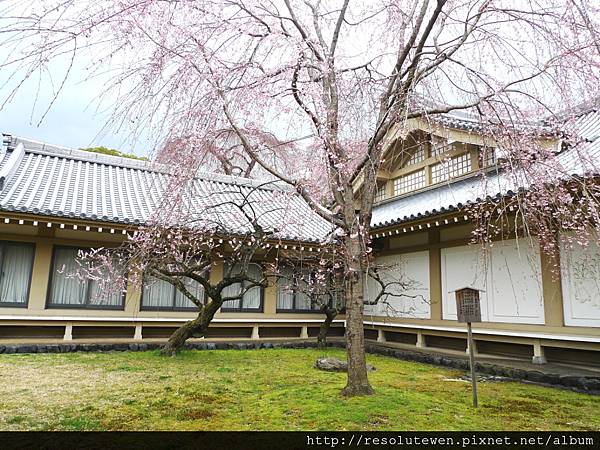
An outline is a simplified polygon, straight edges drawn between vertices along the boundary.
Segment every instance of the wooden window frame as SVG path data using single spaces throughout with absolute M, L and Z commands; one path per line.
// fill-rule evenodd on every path
M 292 300 L 292 309 L 279 308 L 278 304 L 280 289 L 281 291 L 279 284 L 277 287 L 276 309 L 276 313 L 311 313 L 309 314 L 321 313 L 320 308 L 302 309 L 296 307 L 297 303 L 297 298 L 298 292 L 294 289 L 291 290 L 293 295 Z M 312 307 L 312 300 L 311 305 Z
M 244 298 L 247 292 L 239 299 L 239 307 L 228 307 L 224 306 L 225 302 L 223 304 L 220 309 L 221 312 L 228 313 L 233 313 L 237 312 L 246 313 L 264 313 L 264 292 L 265 290 L 263 286 L 257 286 L 258 289 L 260 289 L 260 302 L 258 308 L 244 308 Z M 250 282 L 245 280 L 240 283 L 242 292 L 244 292 L 250 283 Z M 251 264 L 255 264 L 262 268 L 263 267 L 256 263 L 249 263 Z M 235 301 L 234 299 L 229 301 Z
M 31 289 L 33 271 L 33 267 L 35 262 L 36 252 L 36 243 L 5 240 L 0 240 L 0 246 L 4 250 L 4 248 L 7 244 L 28 247 L 33 249 L 33 255 L 32 255 L 28 281 L 25 299 L 25 302 L 4 302 L 0 297 L 0 307 L 19 308 L 28 308 L 29 304 L 29 300 Z M 0 260 L 0 275 L 2 278 L 4 273 L 3 271 L 5 255 L 4 251 L 2 251 L 2 257 Z
M 144 306 L 144 296 L 145 288 L 147 281 L 147 277 L 144 277 L 142 284 L 142 288 L 140 298 L 140 311 L 156 311 L 179 312 L 192 312 L 199 311 L 199 307 L 195 305 L 191 307 L 181 307 L 175 306 L 177 294 L 178 290 L 175 285 L 164 280 L 157 279 L 157 280 L 167 282 L 170 286 L 172 291 L 171 296 L 171 306 Z M 203 296 L 201 302 L 204 305 L 206 301 L 206 292 L 203 288 Z M 184 294 L 180 293 L 186 298 Z
M 89 303 L 90 299 L 90 292 L 91 280 L 86 280 L 85 297 L 85 302 L 82 304 L 60 304 L 52 303 L 52 290 L 53 282 L 56 270 L 56 258 L 57 250 L 61 249 L 86 250 L 92 249 L 92 247 L 57 245 L 53 246 L 51 265 L 47 291 L 45 309 L 69 309 L 92 310 L 106 310 L 123 311 L 125 307 L 126 292 L 122 292 L 119 298 L 121 303 L 118 305 L 94 305 Z
M 448 144 L 448 150 L 440 155 L 433 156 L 430 139 L 422 143 L 425 153 L 425 159 L 417 164 L 405 165 L 391 172 L 387 181 L 390 183 L 390 187 L 387 198 L 395 198 L 413 194 L 432 187 L 464 178 L 475 174 L 480 168 L 479 155 L 484 146 L 480 144 L 465 142 L 460 142 L 457 147 L 454 143 Z M 432 169 L 435 165 L 451 159 L 460 157 L 464 155 L 468 155 L 470 162 L 470 170 L 466 173 L 437 182 L 433 183 Z M 403 177 L 419 171 L 423 169 L 425 176 L 423 186 L 412 190 L 400 193 L 396 189 L 396 183 Z M 485 169 L 496 166 L 494 165 L 482 167 Z M 495 147 L 487 146 L 494 151 Z M 377 203 L 383 200 L 375 201 Z

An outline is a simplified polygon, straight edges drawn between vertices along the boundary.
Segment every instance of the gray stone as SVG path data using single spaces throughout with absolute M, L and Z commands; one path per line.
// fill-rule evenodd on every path
M 512 370 L 513 378 L 518 379 L 526 379 L 527 373 L 527 371 L 525 370 L 516 368 Z
M 459 360 L 458 363 L 457 368 L 459 368 L 463 370 L 468 370 L 470 366 L 470 365 L 469 361 L 465 360 Z
M 321 370 L 328 371 L 342 372 L 347 371 L 347 362 L 334 358 L 318 358 L 315 364 L 315 367 Z M 376 370 L 374 366 L 367 364 L 367 371 L 372 371 Z
M 461 368 L 461 360 L 455 359 L 446 358 L 446 360 L 444 364 L 452 368 L 457 368 L 457 369 Z
M 19 353 L 33 353 L 35 352 L 35 348 L 33 346 L 25 345 L 18 345 L 16 349 L 16 352 Z
M 430 355 L 430 362 L 436 365 L 441 365 L 442 357 L 438 355 Z M 427 361 L 429 358 L 424 359 Z
M 545 377 L 543 373 L 538 371 L 528 371 L 527 374 L 527 380 L 535 382 L 546 382 Z
M 587 378 L 582 378 L 580 381 L 581 386 L 584 390 L 589 391 L 600 392 L 600 378 L 585 377 Z
M 476 377 L 478 382 L 497 382 L 508 381 L 511 379 L 507 379 L 507 378 L 494 375 L 487 375 L 477 374 Z M 471 382 L 471 377 L 470 373 L 468 373 L 458 378 L 460 379 Z
M 415 353 L 412 360 L 425 363 L 433 363 L 434 359 L 433 355 L 421 353 Z
M 547 373 L 549 374 L 544 374 L 544 381 L 542 382 L 555 385 L 560 384 L 560 375 L 551 373 Z
M 478 369 L 480 371 L 484 373 L 491 373 L 492 367 L 492 365 L 485 363 L 477 363 Z
M 567 386 L 574 387 L 578 387 L 579 385 L 579 377 L 570 375 L 563 375 L 559 377 L 559 380 L 560 384 Z
M 16 350 L 15 346 L 9 346 L 11 345 L 7 346 L 6 345 L 4 353 L 8 354 L 12 354 L 16 352 Z
M 444 366 L 453 367 L 454 365 L 454 360 L 448 358 L 442 357 L 440 360 L 440 364 Z
M 502 366 L 496 365 L 491 365 L 489 374 L 490 373 L 497 376 L 504 376 L 504 369 Z

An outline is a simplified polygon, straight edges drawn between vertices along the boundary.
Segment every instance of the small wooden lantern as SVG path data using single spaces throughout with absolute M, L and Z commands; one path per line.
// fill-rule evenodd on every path
M 478 407 L 477 383 L 475 366 L 474 345 L 471 322 L 481 322 L 481 311 L 479 290 L 470 287 L 466 287 L 455 290 L 458 323 L 467 323 L 467 335 L 472 386 L 473 402 L 474 407 Z
M 481 312 L 479 290 L 468 287 L 455 290 L 458 323 L 466 323 L 481 322 Z

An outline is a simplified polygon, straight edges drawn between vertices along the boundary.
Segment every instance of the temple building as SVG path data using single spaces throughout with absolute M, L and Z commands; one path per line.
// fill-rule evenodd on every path
M 544 362 L 600 367 L 600 250 L 594 242 L 582 248 L 562 248 L 559 260 L 546 254 L 535 237 L 499 240 L 486 248 L 472 243 L 473 223 L 464 208 L 488 197 L 510 195 L 517 187 L 497 168 L 503 152 L 483 135 L 477 123 L 465 115 L 447 114 L 434 123 L 416 119 L 390 133 L 384 166 L 381 171 L 372 224 L 376 262 L 397 267 L 398 276 L 410 280 L 406 294 L 365 308 L 365 338 L 404 346 L 458 352 L 467 351 L 466 328 L 457 322 L 454 290 L 467 286 L 480 289 L 482 322 L 473 326 L 477 354 Z M 159 281 L 142 286 L 127 285 L 126 293 L 96 301 L 94 281 L 81 282 L 64 274 L 75 264 L 78 249 L 117 246 L 150 217 L 164 192 L 166 173 L 155 163 L 62 148 L 6 135 L 0 159 L 0 343 L 20 341 L 81 341 L 165 339 L 183 322 L 195 316 L 194 305 L 169 284 Z M 242 300 L 223 307 L 216 316 L 206 338 L 305 338 L 315 336 L 323 317 L 303 295 L 286 293 L 275 279 L 265 288 L 250 289 Z M 231 176 L 204 174 L 194 180 L 196 190 L 225 196 L 234 191 L 255 190 L 265 208 L 272 208 L 265 220 L 289 224 L 273 243 L 306 252 L 319 252 L 332 233 L 332 228 L 300 198 L 289 194 L 284 187 Z M 600 161 L 600 111 L 590 108 L 580 112 L 577 122 L 590 160 Z M 572 174 L 590 172 L 556 137 L 543 137 L 544 145 L 554 149 Z M 345 328 L 342 315 L 334 323 L 332 335 L 342 336 Z M 216 265 L 210 276 L 216 280 L 222 276 L 222 266 Z M 375 295 L 376 287 L 367 281 L 366 298 Z M 360 176 L 356 177 L 356 190 L 360 192 Z M 276 207 L 286 197 L 286 207 Z M 487 174 L 484 187 L 480 173 Z

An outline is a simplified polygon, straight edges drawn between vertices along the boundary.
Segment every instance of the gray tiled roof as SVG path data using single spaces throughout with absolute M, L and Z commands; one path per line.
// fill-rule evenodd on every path
M 374 207 L 371 224 L 373 229 L 383 228 L 461 210 L 467 205 L 491 197 L 510 195 L 530 186 L 522 180 L 518 185 L 514 177 L 510 177 L 501 173 L 488 173 L 486 177 L 475 176 L 444 183 L 436 187 L 386 201 Z M 567 126 L 565 131 L 573 133 L 583 141 L 581 145 L 569 149 L 558 155 L 559 160 L 565 172 L 577 176 L 600 173 L 600 107 L 591 107 L 579 112 L 578 116 Z
M 172 178 L 169 167 L 153 163 L 46 145 L 13 136 L 0 155 L 0 210 L 57 217 L 124 224 L 144 224 L 163 209 L 170 208 L 167 192 Z M 249 221 L 236 205 L 246 201 L 245 211 L 253 215 L 264 228 L 275 231 L 277 238 L 311 242 L 324 241 L 331 233 L 331 225 L 311 210 L 307 203 L 286 186 L 217 174 L 202 173 L 186 184 L 184 205 L 187 211 L 186 217 L 214 225 L 227 233 L 242 233 L 250 228 Z
M 443 110 L 452 106 L 450 104 L 437 102 L 421 96 L 418 96 L 413 99 L 413 103 L 411 112 L 420 112 L 426 120 L 436 123 L 444 127 L 478 133 L 483 132 L 486 127 L 493 126 L 493 122 L 485 123 L 481 121 L 481 117 L 475 108 L 455 109 L 445 113 L 432 114 L 428 114 L 427 111 L 434 110 Z M 524 132 L 532 132 L 539 135 L 553 135 L 556 130 L 555 126 L 550 125 L 548 121 L 542 119 L 531 121 L 522 121 L 515 123 L 507 120 L 506 123 L 511 123 L 513 128 Z
M 486 177 L 484 185 L 480 177 L 474 176 L 441 185 L 433 188 L 395 199 L 375 206 L 373 210 L 372 227 L 375 229 L 426 218 L 457 211 L 469 204 L 477 202 L 487 197 L 510 193 L 514 188 L 513 183 L 504 176 L 493 174 Z
M 164 200 L 164 194 L 170 178 L 168 167 L 154 163 L 109 156 L 52 146 L 18 138 L 12 138 L 9 145 L 15 150 L 0 154 L 0 210 L 123 224 L 142 224 L 150 219 Z M 249 228 L 247 219 L 231 205 L 247 201 L 263 226 L 276 231 L 279 238 L 313 242 L 326 240 L 331 234 L 332 226 L 315 213 L 301 198 L 286 187 L 271 183 L 267 184 L 243 178 L 206 173 L 196 176 L 186 192 L 187 206 L 192 216 L 201 216 L 204 222 L 214 222 L 226 227 L 227 232 L 243 232 Z M 466 205 L 488 197 L 506 195 L 526 187 L 501 174 L 487 174 L 484 184 L 481 177 L 474 176 L 445 183 L 436 187 L 386 201 L 375 206 L 371 224 L 375 229 L 460 210 Z M 590 107 L 579 113 L 569 127 L 585 144 L 559 154 L 563 167 L 572 174 L 581 175 L 591 172 L 597 173 L 600 160 L 600 108 Z M 442 115 L 440 119 L 445 126 L 456 127 L 477 131 L 476 122 L 465 115 Z
M 563 166 L 572 173 L 576 173 L 582 175 L 587 172 L 598 172 L 600 161 L 600 107 L 593 107 L 579 115 L 573 122 L 568 124 L 566 131 L 575 135 L 578 140 L 583 140 L 582 145 L 565 152 L 560 155 Z

